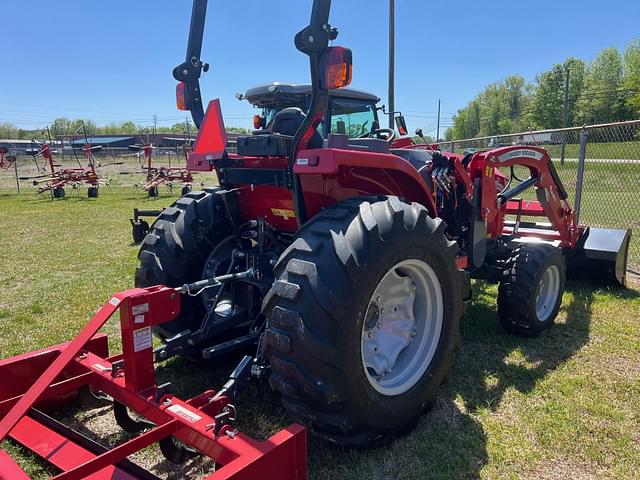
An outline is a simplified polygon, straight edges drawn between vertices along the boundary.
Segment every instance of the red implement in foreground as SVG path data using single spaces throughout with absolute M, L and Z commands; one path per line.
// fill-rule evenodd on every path
M 0 361 L 0 417 L 0 441 L 9 438 L 31 451 L 61 471 L 54 479 L 143 479 L 156 477 L 127 460 L 128 456 L 156 442 L 165 456 L 177 463 L 195 454 L 206 455 L 216 462 L 216 471 L 205 478 L 212 480 L 231 479 L 306 479 L 306 434 L 303 427 L 294 423 L 261 443 L 237 431 L 232 423 L 235 418 L 235 409 L 226 393 L 209 390 L 185 401 L 169 393 L 169 384 L 157 386 L 153 362 L 152 327 L 173 320 L 180 313 L 180 293 L 165 287 L 153 287 L 145 289 L 134 289 L 116 294 L 101 309 L 73 341 L 63 344 Z M 65 404 L 77 396 L 82 387 L 105 393 L 114 399 L 114 413 L 119 424 L 128 431 L 141 430 L 139 435 L 111 449 L 107 449 L 63 425 L 43 412 Z M 123 353 L 109 358 L 106 335 L 97 334 L 101 327 L 119 310 Z M 29 478 L 5 451 L 0 450 L 0 479 L 13 480 Z M 142 421 L 129 418 L 123 405 L 146 419 Z M 176 438 L 190 449 L 179 447 L 172 441 Z

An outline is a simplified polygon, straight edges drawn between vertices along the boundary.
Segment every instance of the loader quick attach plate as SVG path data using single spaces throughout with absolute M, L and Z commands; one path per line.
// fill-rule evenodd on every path
M 97 312 L 95 316 L 73 341 L 0 361 L 0 441 L 9 438 L 40 457 L 61 472 L 52 478 L 60 480 L 101 479 L 147 479 L 156 477 L 128 461 L 127 457 L 157 441 L 161 446 L 173 437 L 189 447 L 215 461 L 216 471 L 205 478 L 211 480 L 287 479 L 292 480 L 306 480 L 306 432 L 302 426 L 294 424 L 261 442 L 238 432 L 230 422 L 228 412 L 235 410 L 227 396 L 208 390 L 185 401 L 169 393 L 166 386 L 156 386 L 151 335 L 152 326 L 174 319 L 180 309 L 180 295 L 165 286 L 119 292 Z M 110 449 L 96 443 L 60 423 L 43 412 L 60 407 L 77 398 L 79 389 L 87 387 L 106 394 L 147 420 L 144 431 L 133 438 Z M 123 353 L 109 357 L 107 337 L 97 332 L 118 310 L 120 314 Z M 29 478 L 6 452 L 0 448 L 0 480 L 20 480 Z
M 631 237 L 631 230 L 614 229 L 591 227 L 587 227 L 574 248 L 566 253 L 567 263 L 567 268 L 578 274 L 586 275 L 599 282 L 610 283 L 617 283 L 624 286 L 626 281 L 626 273 L 629 245 Z

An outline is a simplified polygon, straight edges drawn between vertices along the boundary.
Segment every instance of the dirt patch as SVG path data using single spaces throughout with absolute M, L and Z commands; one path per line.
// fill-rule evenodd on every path
M 629 269 L 628 271 L 627 269 L 627 281 L 628 287 L 636 289 L 640 289 L 640 269 L 632 269 L 634 270 Z
M 89 400 L 85 398 L 83 403 L 85 407 L 78 411 L 63 413 L 57 417 L 66 425 L 108 448 L 113 448 L 135 437 L 137 435 L 124 432 L 116 423 L 111 405 L 97 400 Z M 215 464 L 211 459 L 199 455 L 189 459 L 185 463 L 177 465 L 166 460 L 162 454 L 157 444 L 153 445 L 128 457 L 129 460 L 164 480 L 175 480 L 187 478 L 198 479 L 215 472 Z
M 535 470 L 524 475 L 522 478 L 541 480 L 555 480 L 559 479 L 568 480 L 580 480 L 605 479 L 614 478 L 612 472 L 606 472 L 591 462 L 587 461 L 576 463 L 575 459 L 570 459 L 560 458 L 550 460 L 538 466 Z

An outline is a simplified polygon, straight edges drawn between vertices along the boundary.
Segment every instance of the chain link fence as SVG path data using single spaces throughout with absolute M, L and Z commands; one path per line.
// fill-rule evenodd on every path
M 637 202 L 640 198 L 640 120 L 626 122 L 552 130 L 535 131 L 451 141 L 439 143 L 441 150 L 464 154 L 476 151 L 482 151 L 509 145 L 537 145 L 547 149 L 575 208 L 578 212 L 580 224 L 614 228 L 631 228 L 633 232 L 629 253 L 629 269 L 640 274 L 640 207 Z

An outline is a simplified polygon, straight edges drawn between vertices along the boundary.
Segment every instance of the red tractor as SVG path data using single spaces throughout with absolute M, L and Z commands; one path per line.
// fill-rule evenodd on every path
M 232 402 L 240 387 L 252 377 L 263 378 L 279 393 L 288 412 L 311 431 L 342 446 L 379 446 L 411 428 L 436 397 L 459 342 L 459 321 L 466 302 L 471 300 L 471 278 L 499 283 L 498 318 L 507 331 L 533 336 L 552 326 L 561 304 L 568 265 L 624 283 L 630 232 L 580 226 L 546 150 L 535 147 L 510 146 L 464 156 L 442 153 L 378 127 L 373 108 L 361 138 L 349 138 L 350 128 L 332 134 L 331 91 L 349 85 L 352 73 L 351 51 L 328 43 L 339 35 L 329 24 L 330 0 L 314 0 L 310 24 L 295 36 L 295 47 L 310 58 L 311 84 L 308 108 L 282 108 L 254 134 L 238 138 L 238 154 L 229 154 L 219 101 L 210 101 L 205 113 L 198 79 L 207 67 L 200 58 L 207 0 L 195 0 L 186 60 L 174 70 L 179 108 L 190 110 L 199 131 L 189 162 L 189 170 L 215 171 L 221 186 L 187 194 L 161 213 L 142 242 L 134 289 L 114 295 L 73 342 L 0 362 L 0 376 L 7 379 L 0 391 L 0 441 L 8 435 L 66 471 L 59 478 L 80 479 L 108 467 L 110 476 L 132 471 L 124 458 L 157 440 L 165 457 L 178 462 L 195 453 L 172 442 L 172 436 L 223 465 L 207 479 L 306 479 L 304 430 L 296 424 L 259 443 L 233 428 L 236 411 Z M 96 449 L 74 456 L 79 438 L 32 406 L 64 403 L 82 384 L 113 396 L 115 418 L 125 431 L 146 431 L 108 451 Z M 239 350 L 250 350 L 219 392 L 208 390 L 185 402 L 163 385 L 156 385 L 153 364 L 179 354 L 196 360 L 217 361 Z M 109 357 L 106 339 L 94 334 L 119 309 L 124 353 Z M 19 468 L 0 449 L 0 472 L 21 479 Z M 520 198 L 527 188 L 535 190 L 536 201 Z M 515 166 L 530 172 L 522 181 L 513 172 Z M 163 340 L 154 350 L 152 330 Z M 129 418 L 127 408 L 148 420 Z M 532 222 L 529 217 L 547 218 L 548 223 Z
M 311 87 L 273 84 L 260 88 L 292 100 L 291 105 L 256 119 L 256 133 L 238 138 L 238 153 L 229 155 L 219 101 L 210 101 L 205 115 L 198 78 L 209 67 L 200 60 L 206 0 L 195 0 L 186 62 L 174 69 L 179 108 L 190 110 L 199 131 L 189 162 L 190 170 L 216 171 L 220 187 L 187 194 L 159 216 L 141 245 L 136 286 L 191 284 L 179 318 L 155 329 L 165 344 L 155 352 L 159 360 L 178 353 L 205 360 L 220 358 L 235 350 L 257 345 L 253 373 L 267 376 L 291 415 L 319 434 L 339 444 L 361 446 L 379 444 L 406 430 L 432 401 L 449 368 L 458 339 L 458 323 L 465 301 L 471 300 L 470 278 L 499 282 L 498 318 L 507 331 L 535 335 L 552 326 L 562 300 L 567 264 L 603 272 L 623 284 L 630 232 L 581 227 L 547 152 L 541 148 L 513 146 L 467 155 L 442 154 L 378 126 L 375 101 L 360 100 L 356 122 L 346 125 L 343 113 L 335 114 L 338 92 L 352 81 L 351 51 L 328 43 L 339 35 L 328 23 L 330 0 L 314 0 L 311 24 L 296 35 L 295 46 L 310 58 Z M 524 167 L 530 175 L 520 182 L 513 174 L 514 167 Z M 534 189 L 537 201 L 518 198 L 526 189 Z M 253 103 L 260 92 L 255 89 L 244 95 Z M 551 223 L 534 223 L 523 218 L 544 217 Z

